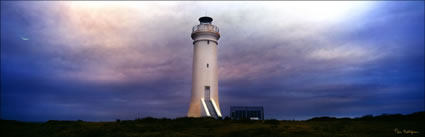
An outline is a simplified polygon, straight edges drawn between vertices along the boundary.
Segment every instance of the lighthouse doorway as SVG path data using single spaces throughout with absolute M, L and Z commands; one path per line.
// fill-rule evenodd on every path
M 204 92 L 204 96 L 205 100 L 208 100 L 206 101 L 210 100 L 210 86 L 205 86 Z

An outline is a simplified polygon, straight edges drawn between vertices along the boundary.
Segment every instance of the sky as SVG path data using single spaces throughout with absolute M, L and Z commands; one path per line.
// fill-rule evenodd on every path
M 192 27 L 199 24 L 198 18 L 206 15 L 214 18 L 213 25 L 219 26 L 221 36 L 218 47 L 219 75 L 219 101 L 223 115 L 228 117 L 230 106 L 264 106 L 265 119 L 303 120 L 319 116 L 348 117 L 358 117 L 370 114 L 374 115 L 399 113 L 406 114 L 424 110 L 424 1 L 278 1 L 256 2 L 204 1 L 200 2 L 186 1 L 164 2 L 146 1 L 108 2 L 56 1 L 1 1 L 1 118 L 6 119 L 26 121 L 66 120 L 109 121 L 117 119 L 135 119 L 149 116 L 173 118 L 185 116 L 189 107 L 191 92 L 193 45 L 190 35 Z

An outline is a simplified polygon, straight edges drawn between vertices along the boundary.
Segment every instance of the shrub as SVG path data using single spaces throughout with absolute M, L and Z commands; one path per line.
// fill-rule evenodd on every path
M 276 125 L 280 123 L 281 122 L 275 119 L 268 119 L 270 120 L 265 120 L 264 123 L 267 124 Z

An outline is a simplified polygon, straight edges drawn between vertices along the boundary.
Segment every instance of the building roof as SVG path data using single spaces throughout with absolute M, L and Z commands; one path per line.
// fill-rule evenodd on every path
M 201 23 L 210 23 L 214 20 L 212 18 L 207 16 L 202 16 L 204 17 L 200 17 L 199 20 Z

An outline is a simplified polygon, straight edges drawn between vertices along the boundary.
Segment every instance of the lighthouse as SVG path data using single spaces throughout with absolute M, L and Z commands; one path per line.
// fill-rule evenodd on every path
M 218 40 L 220 36 L 219 30 L 217 26 L 212 25 L 213 18 L 205 16 L 199 18 L 200 24 L 193 27 L 192 30 L 191 37 L 193 40 L 193 46 L 194 50 L 193 55 L 192 78 L 192 82 L 191 101 L 188 112 L 188 117 L 213 117 L 215 118 L 222 117 L 219 104 L 218 91 L 218 65 L 217 52 Z

